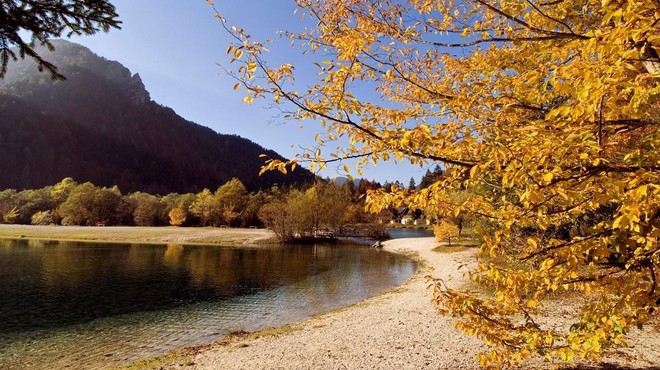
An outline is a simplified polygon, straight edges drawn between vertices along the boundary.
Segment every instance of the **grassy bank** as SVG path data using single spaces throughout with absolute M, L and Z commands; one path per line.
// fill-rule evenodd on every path
M 167 244 L 171 243 L 184 244 L 206 244 L 228 246 L 278 243 L 275 236 L 270 230 L 262 229 L 211 228 L 155 227 L 130 227 L 126 226 L 114 227 L 51 226 L 11 225 L 0 225 L 0 238 L 11 239 L 18 239 L 22 238 L 33 239 L 79 241 L 96 241 L 103 242 L 136 243 Z

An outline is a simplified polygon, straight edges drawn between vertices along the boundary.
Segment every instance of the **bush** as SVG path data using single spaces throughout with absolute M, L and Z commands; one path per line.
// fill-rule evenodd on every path
M 80 226 L 81 224 L 79 223 L 73 218 L 69 216 L 66 216 L 62 218 L 61 223 L 64 226 Z
M 14 224 L 19 214 L 17 208 L 18 207 L 13 207 L 13 208 L 2 215 L 2 220 L 1 218 L 2 223 L 9 224 Z
M 46 211 L 39 211 L 32 215 L 31 220 L 31 224 L 34 225 L 47 225 L 54 224 L 55 222 L 55 217 L 52 211 L 48 210 Z

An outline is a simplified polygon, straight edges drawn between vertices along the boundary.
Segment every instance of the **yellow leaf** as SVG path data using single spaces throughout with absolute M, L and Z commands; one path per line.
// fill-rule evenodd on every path
M 654 64 L 642 58 L 660 46 L 660 11 L 652 0 L 559 2 L 513 1 L 344 1 L 300 1 L 301 9 L 314 15 L 316 21 L 290 27 L 302 31 L 286 34 L 293 47 L 289 60 L 297 60 L 296 67 L 278 57 L 268 61 L 264 46 L 239 28 L 229 31 L 236 41 L 226 58 L 238 61 L 230 72 L 239 78 L 251 97 L 269 95 L 285 104 L 283 117 L 320 125 L 314 138 L 324 149 L 346 172 L 362 173 L 362 164 L 394 161 L 440 169 L 425 176 L 423 190 L 373 191 L 354 205 L 376 212 L 386 209 L 417 209 L 452 238 L 457 225 L 471 224 L 480 243 L 480 264 L 468 268 L 476 290 L 438 288 L 433 297 L 448 312 L 461 316 L 456 325 L 489 341 L 487 352 L 480 359 L 486 368 L 511 367 L 540 352 L 553 359 L 592 358 L 598 347 L 613 344 L 607 326 L 628 327 L 615 319 L 660 306 L 638 282 L 656 281 L 649 270 L 641 267 L 642 257 L 660 254 L 658 215 L 660 140 L 656 129 L 659 89 Z M 550 292 L 561 289 L 576 290 L 588 296 L 598 294 L 598 305 L 579 306 L 575 316 L 582 321 L 579 330 L 496 324 L 521 322 L 521 310 L 540 308 Z M 302 150 L 302 157 L 315 169 L 327 167 L 316 148 Z M 495 39 L 516 41 L 477 45 L 473 42 Z M 604 311 L 613 324 L 600 323 Z M 355 169 L 348 157 L 360 158 Z M 602 275 L 597 270 L 601 265 L 609 270 Z M 309 65 L 316 72 L 308 76 Z
M 534 239 L 530 238 L 527 239 L 528 244 L 532 246 L 533 248 L 537 248 L 537 243 Z

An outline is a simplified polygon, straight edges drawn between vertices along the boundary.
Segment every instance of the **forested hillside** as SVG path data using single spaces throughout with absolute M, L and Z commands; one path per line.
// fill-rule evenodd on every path
M 66 41 L 54 41 L 55 51 L 39 50 L 41 54 L 57 65 L 67 81 L 53 81 L 47 73 L 40 73 L 31 60 L 21 60 L 11 64 L 4 80 L 0 80 L 0 157 L 0 189 L 8 188 L 25 189 L 42 187 L 70 176 L 80 182 L 90 181 L 101 186 L 118 186 L 126 191 L 144 191 L 163 194 L 171 192 L 195 192 L 205 188 L 214 188 L 234 178 L 238 178 L 251 190 L 266 188 L 275 183 L 286 184 L 308 181 L 314 177 L 310 172 L 299 168 L 287 176 L 273 172 L 258 176 L 263 160 L 259 155 L 266 154 L 272 158 L 282 158 L 277 154 L 241 137 L 219 134 L 208 128 L 185 120 L 169 108 L 152 101 L 138 74 L 133 74 L 119 63 L 99 57 L 86 48 Z

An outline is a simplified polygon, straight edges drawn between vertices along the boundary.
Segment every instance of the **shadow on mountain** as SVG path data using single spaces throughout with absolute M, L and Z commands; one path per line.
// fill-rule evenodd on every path
M 0 188 L 38 188 L 55 183 L 66 177 L 72 177 L 79 182 L 90 181 L 99 186 L 118 185 L 124 192 L 143 191 L 162 194 L 172 192 L 196 192 L 204 188 L 214 189 L 233 178 L 239 178 L 249 190 L 268 188 L 276 183 L 281 185 L 309 181 L 314 177 L 310 172 L 299 167 L 289 175 L 273 172 L 258 176 L 263 160 L 259 155 L 265 154 L 272 158 L 283 159 L 276 153 L 239 136 L 219 134 L 208 128 L 185 120 L 169 108 L 152 101 L 138 74 L 134 74 L 117 62 L 107 60 L 76 44 L 61 40 L 54 42 L 55 51 L 37 50 L 55 64 L 66 77 L 67 81 L 52 81 L 48 74 L 39 72 L 31 60 L 22 60 L 11 64 L 4 80 L 0 81 L 0 153 Z

